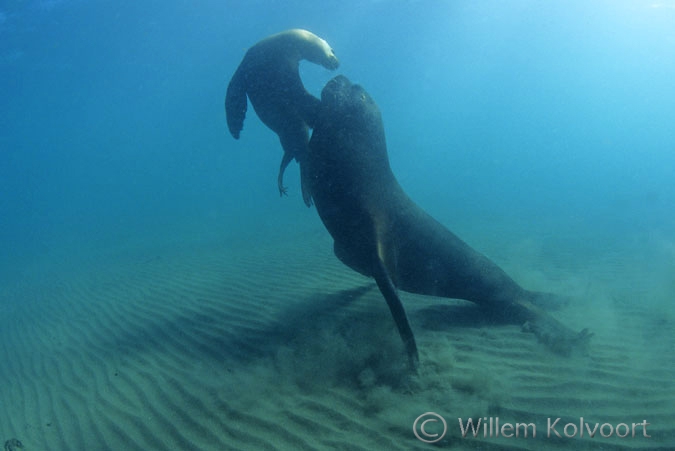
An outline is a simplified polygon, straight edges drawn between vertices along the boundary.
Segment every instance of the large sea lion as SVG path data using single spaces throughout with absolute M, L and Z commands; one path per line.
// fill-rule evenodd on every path
M 306 154 L 309 137 L 308 127 L 312 127 L 312 121 L 316 114 L 320 101 L 305 90 L 299 75 L 299 62 L 304 59 L 332 70 L 338 68 L 339 62 L 331 48 L 326 41 L 308 31 L 300 29 L 292 29 L 271 36 L 259 42 L 248 50 L 229 83 L 225 100 L 225 106 L 228 128 L 234 138 L 238 139 L 243 126 L 247 108 L 247 95 L 261 121 L 278 135 L 284 152 L 278 176 L 278 186 L 281 196 L 287 192 L 283 184 L 283 172 L 294 157 L 300 163 Z M 307 205 L 311 205 L 311 199 L 305 185 L 301 167 L 301 182 L 303 199 Z
M 383 124 L 378 107 L 362 87 L 352 84 L 343 76 L 338 76 L 327 83 L 321 94 L 321 103 L 310 142 L 306 166 L 309 185 L 320 218 L 334 239 L 334 252 L 343 263 L 366 276 L 373 277 L 387 302 L 405 345 L 412 367 L 417 368 L 418 354 L 414 336 L 403 306 L 397 292 L 397 288 L 411 293 L 469 300 L 475 302 L 499 317 L 528 324 L 527 328 L 556 350 L 567 352 L 574 343 L 585 341 L 590 335 L 585 331 L 574 333 L 539 307 L 553 299 L 555 295 L 525 290 L 489 259 L 476 251 L 424 211 L 407 196 L 397 181 L 389 165 Z

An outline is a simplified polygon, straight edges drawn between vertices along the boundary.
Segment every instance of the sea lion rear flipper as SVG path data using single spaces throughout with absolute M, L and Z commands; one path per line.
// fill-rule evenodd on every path
M 281 196 L 287 195 L 287 188 L 283 184 L 283 177 L 285 169 L 289 165 L 293 158 L 293 155 L 289 152 L 284 152 L 280 166 L 278 177 L 278 188 Z
M 379 257 L 376 257 L 373 266 L 373 276 L 378 286 L 388 305 L 398 329 L 400 335 L 403 341 L 408 355 L 411 368 L 416 372 L 419 364 L 419 357 L 415 339 L 407 315 L 391 279 L 383 263 Z
M 566 326 L 537 306 L 527 301 L 517 301 L 513 304 L 517 309 L 516 313 L 526 322 L 522 326 L 523 331 L 534 333 L 538 340 L 555 352 L 564 355 L 570 355 L 576 350 L 585 351 L 593 335 L 587 328 L 577 333 Z
M 303 163 L 308 153 L 309 131 L 307 126 L 302 122 L 295 127 L 286 130 L 282 133 L 278 134 L 284 153 L 278 176 L 278 184 L 280 192 L 284 195 L 285 189 L 283 185 L 283 179 L 284 171 L 290 162 L 294 157 L 300 164 L 302 193 L 304 202 L 308 207 L 312 205 L 308 187 L 310 185 L 303 178 Z
M 522 331 L 534 333 L 538 340 L 556 353 L 562 355 L 567 356 L 577 352 L 586 353 L 590 340 L 595 335 L 586 328 L 577 333 L 566 327 L 551 317 L 525 323 L 522 327 Z
M 239 139 L 240 133 L 242 129 L 247 109 L 246 78 L 240 66 L 236 71 L 231 80 L 227 89 L 225 101 L 225 107 L 227 123 L 229 131 L 235 139 Z

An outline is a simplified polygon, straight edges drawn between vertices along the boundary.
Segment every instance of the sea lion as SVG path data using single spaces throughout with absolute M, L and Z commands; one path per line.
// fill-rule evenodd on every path
M 327 83 L 321 94 L 321 103 L 309 145 L 309 152 L 305 163 L 308 180 L 316 208 L 323 223 L 334 239 L 334 253 L 344 264 L 366 276 L 373 277 L 388 304 L 406 348 L 411 366 L 416 369 L 419 360 L 414 335 L 396 289 L 413 293 L 468 300 L 477 303 L 498 317 L 527 324 L 527 328 L 556 350 L 566 352 L 575 343 L 585 341 L 590 335 L 586 330 L 576 334 L 538 307 L 556 297 L 551 294 L 528 291 L 521 287 L 493 262 L 472 248 L 428 214 L 408 197 L 397 181 L 389 165 L 383 124 L 378 106 L 363 88 L 353 84 L 344 76 L 337 76 Z
M 281 196 L 287 193 L 283 184 L 283 172 L 294 157 L 300 163 L 306 154 L 309 137 L 308 127 L 312 127 L 312 120 L 316 115 L 320 101 L 305 89 L 299 75 L 299 62 L 304 59 L 333 70 L 339 66 L 339 62 L 332 49 L 326 41 L 308 31 L 300 29 L 292 29 L 267 37 L 249 49 L 234 74 L 228 86 L 225 101 L 225 106 L 228 128 L 234 138 L 238 139 L 242 130 L 247 108 L 247 95 L 261 121 L 278 135 L 284 152 L 278 176 L 278 188 Z M 311 206 L 311 196 L 305 186 L 301 164 L 301 184 L 304 203 Z

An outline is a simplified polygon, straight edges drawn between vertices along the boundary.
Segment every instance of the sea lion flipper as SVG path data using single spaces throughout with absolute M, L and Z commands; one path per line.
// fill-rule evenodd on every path
M 311 206 L 311 197 L 309 194 L 308 184 L 303 182 L 302 173 L 302 163 L 306 157 L 308 152 L 309 130 L 306 124 L 303 123 L 294 128 L 289 128 L 283 135 L 279 135 L 280 142 L 284 152 L 278 176 L 278 185 L 280 192 L 284 193 L 285 189 L 283 185 L 283 179 L 284 171 L 290 162 L 294 157 L 300 164 L 301 168 L 301 184 L 303 191 L 303 199 L 308 206 Z
M 593 333 L 585 329 L 580 332 L 576 332 L 566 326 L 539 307 L 527 301 L 517 301 L 512 304 L 516 307 L 516 314 L 525 320 L 522 330 L 526 332 L 531 332 L 536 336 L 538 340 L 555 352 L 562 355 L 570 355 L 576 350 L 580 350 L 584 352 L 589 343 Z
M 534 333 L 538 340 L 554 352 L 564 356 L 568 356 L 577 352 L 585 353 L 592 337 L 595 335 L 586 328 L 577 333 L 566 327 L 551 317 L 547 317 L 534 321 L 529 321 L 524 324 L 522 328 L 523 332 L 529 332 Z
M 411 369 L 416 372 L 419 365 L 419 356 L 415 339 L 407 315 L 393 283 L 381 259 L 376 256 L 373 268 L 373 276 L 378 286 L 388 305 L 398 329 L 400 335 L 404 343 L 409 359 Z
M 240 133 L 242 129 L 247 109 L 246 78 L 244 73 L 240 66 L 236 71 L 229 84 L 227 89 L 225 101 L 225 107 L 227 123 L 229 131 L 235 139 L 239 139 Z
M 311 182 L 308 178 L 307 169 L 303 170 L 303 164 L 300 164 L 300 171 L 301 189 L 303 200 L 307 207 L 311 207 L 313 203 L 312 198 L 311 192 L 310 190 Z
M 284 172 L 287 167 L 293 159 L 293 154 L 289 152 L 284 152 L 280 166 L 278 177 L 278 188 L 281 196 L 287 195 L 287 187 L 284 186 L 283 182 L 283 178 Z

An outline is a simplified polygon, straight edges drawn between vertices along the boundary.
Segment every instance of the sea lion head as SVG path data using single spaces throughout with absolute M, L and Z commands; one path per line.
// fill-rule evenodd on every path
M 304 48 L 301 53 L 304 58 L 313 63 L 321 65 L 329 70 L 333 70 L 339 68 L 339 61 L 330 45 L 323 39 L 307 30 L 299 29 L 295 29 L 288 32 L 293 34 L 304 44 Z
M 329 70 L 336 70 L 339 66 L 339 61 L 330 45 L 324 40 L 320 39 L 322 42 L 323 54 L 319 63 Z
M 345 77 L 340 75 L 333 78 L 324 87 L 321 94 L 321 103 L 315 127 L 310 142 L 310 153 L 315 161 L 317 167 L 321 167 L 335 177 L 339 174 L 340 181 L 350 180 L 349 184 L 362 187 L 392 177 L 388 160 L 384 127 L 379 108 L 375 102 L 362 86 L 352 83 Z M 318 178 L 328 177 L 323 174 Z
M 333 116 L 332 122 L 338 123 L 344 132 L 371 134 L 379 135 L 383 134 L 383 126 L 380 112 L 376 103 L 363 87 L 357 84 L 352 84 L 345 76 L 339 75 L 329 81 L 322 90 L 321 101 L 324 114 Z

